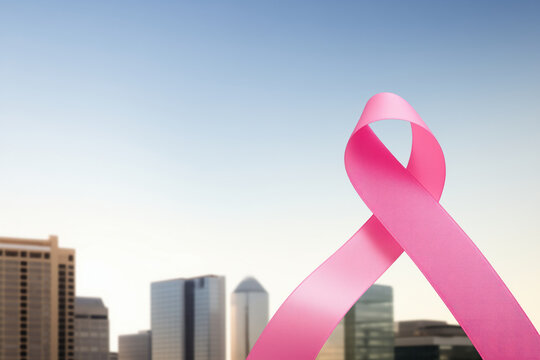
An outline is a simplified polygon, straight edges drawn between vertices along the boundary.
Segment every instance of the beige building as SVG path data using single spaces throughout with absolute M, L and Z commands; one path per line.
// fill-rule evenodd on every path
M 118 360 L 152 360 L 151 341 L 151 331 L 146 330 L 144 331 L 140 331 L 136 334 L 120 335 L 118 339 Z
M 74 360 L 74 308 L 75 276 L 75 250 L 58 248 L 58 240 L 56 236 L 51 236 L 45 240 L 0 237 L 0 360 Z

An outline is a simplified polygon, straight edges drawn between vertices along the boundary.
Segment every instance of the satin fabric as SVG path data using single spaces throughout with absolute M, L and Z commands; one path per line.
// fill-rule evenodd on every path
M 476 246 L 438 202 L 444 186 L 445 174 L 444 155 L 435 137 L 413 108 L 399 96 L 391 93 L 379 93 L 369 100 L 348 142 L 345 153 L 345 168 L 352 184 L 373 215 L 350 239 L 302 282 L 280 307 L 266 327 L 248 356 L 247 360 L 265 360 L 314 359 L 337 324 L 360 297 L 405 250 L 445 303 L 471 340 L 482 358 L 487 360 L 540 359 L 540 336 L 509 290 Z M 402 120 L 410 123 L 412 131 L 412 149 L 407 168 L 403 167 L 371 130 L 368 124 L 387 119 Z

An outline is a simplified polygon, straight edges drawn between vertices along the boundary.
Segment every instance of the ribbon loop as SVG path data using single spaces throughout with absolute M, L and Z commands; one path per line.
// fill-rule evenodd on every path
M 476 246 L 438 202 L 444 185 L 445 173 L 444 155 L 436 139 L 414 109 L 404 100 L 395 94 L 380 93 L 370 99 L 347 145 L 345 153 L 345 167 L 352 184 L 362 199 L 374 214 L 355 235 L 302 282 L 280 307 L 263 332 L 248 357 L 249 360 L 290 359 L 314 359 L 337 324 L 355 302 L 405 250 L 436 291 L 465 331 L 482 357 L 489 360 L 528 359 L 540 359 L 540 336 L 506 286 Z M 413 138 L 411 153 L 407 168 L 403 167 L 371 130 L 368 124 L 385 119 L 396 119 L 411 122 Z

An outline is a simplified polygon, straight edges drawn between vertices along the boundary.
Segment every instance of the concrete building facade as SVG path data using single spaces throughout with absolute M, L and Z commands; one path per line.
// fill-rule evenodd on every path
M 58 248 L 58 239 L 55 235 L 43 240 L 0 237 L 0 360 L 74 360 L 74 320 L 75 276 L 75 250 Z
M 135 334 L 120 335 L 118 339 L 118 360 L 152 360 L 151 343 L 151 331 L 145 330 Z
M 75 297 L 75 360 L 109 360 L 109 327 L 108 310 L 101 298 L 85 297 Z

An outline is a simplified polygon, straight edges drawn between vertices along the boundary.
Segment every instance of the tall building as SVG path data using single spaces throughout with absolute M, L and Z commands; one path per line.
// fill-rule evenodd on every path
M 0 360 L 74 360 L 74 303 L 75 281 L 75 250 L 58 248 L 58 240 L 56 236 L 51 236 L 45 240 L 0 237 Z
M 151 345 L 151 331 L 146 330 L 140 332 L 136 334 L 120 335 L 118 339 L 118 360 L 152 360 Z
M 108 360 L 109 356 L 109 327 L 108 310 L 101 298 L 85 297 L 75 297 L 75 360 Z
M 262 332 L 268 321 L 269 303 L 268 293 L 256 279 L 249 277 L 241 282 L 234 291 L 231 298 L 231 360 L 245 360 L 251 349 Z
M 372 285 L 349 311 L 336 328 L 317 357 L 318 360 L 369 360 L 373 359 L 384 360 L 394 360 L 393 309 L 393 294 L 391 286 L 377 285 Z
M 366 360 L 370 359 L 387 360 L 394 360 L 393 303 L 393 292 L 391 286 L 377 285 L 372 285 L 351 309 L 345 318 L 345 340 L 346 360 Z
M 154 282 L 151 285 L 151 320 L 152 342 L 152 360 L 225 360 L 225 310 L 225 277 L 210 275 L 200 277 L 185 279 L 177 279 Z
M 480 356 L 462 329 L 459 325 L 450 325 L 443 321 L 421 320 L 414 321 L 403 321 L 398 323 L 398 330 L 395 341 L 395 360 L 401 360 L 481 360 Z

